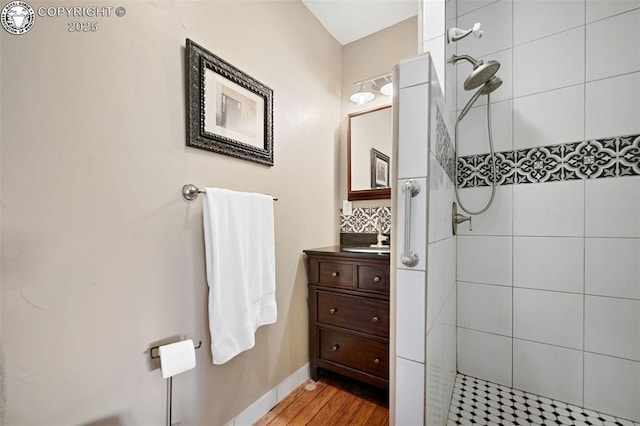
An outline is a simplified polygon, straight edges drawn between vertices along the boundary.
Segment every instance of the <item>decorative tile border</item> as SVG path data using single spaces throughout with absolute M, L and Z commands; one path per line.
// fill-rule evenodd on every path
M 382 224 L 382 232 L 386 234 L 391 232 L 391 207 L 376 207 L 372 208 L 352 208 L 352 214 L 347 216 L 340 211 L 340 233 L 377 233 L 376 225 L 378 220 L 380 220 Z
M 435 152 L 437 160 L 443 168 L 453 183 L 455 176 L 455 153 L 454 148 L 443 118 L 438 107 L 436 105 L 436 116 L 437 120 L 436 127 L 436 148 Z
M 604 139 L 592 140 L 496 153 L 496 177 L 499 185 L 534 183 L 640 175 L 640 135 L 632 135 Z M 458 184 L 460 188 L 478 187 L 491 185 L 491 154 L 482 154 L 458 158 Z

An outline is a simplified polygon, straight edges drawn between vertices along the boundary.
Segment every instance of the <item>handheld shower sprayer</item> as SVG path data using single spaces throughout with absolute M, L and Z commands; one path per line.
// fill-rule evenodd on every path
M 502 85 L 503 81 L 499 77 L 493 76 L 481 88 L 476 91 L 472 97 L 465 106 L 458 117 L 458 121 L 460 121 L 464 118 L 478 98 L 483 95 L 487 95 L 491 93 L 497 89 Z
M 484 213 L 492 204 L 496 193 L 497 177 L 497 168 L 491 127 L 490 94 L 499 88 L 503 83 L 501 79 L 495 75 L 500 67 L 500 63 L 494 60 L 490 60 L 486 62 L 472 58 L 468 55 L 453 55 L 447 62 L 454 65 L 460 60 L 464 60 L 470 63 L 473 67 L 471 74 L 467 77 L 464 83 L 464 90 L 470 90 L 480 87 L 467 103 L 456 120 L 454 134 L 454 152 L 458 153 L 458 127 L 460 122 L 467 114 L 478 99 L 483 95 L 487 95 L 487 128 L 489 143 L 491 166 L 491 195 L 489 200 L 485 206 L 478 210 L 470 210 L 464 206 L 460 198 L 458 182 L 459 170 L 459 164 L 457 155 L 456 153 L 454 186 L 456 198 L 459 207 L 470 215 L 476 215 Z M 474 29 L 479 29 L 479 24 L 475 24 Z M 451 28 L 448 32 L 448 40 L 451 34 Z M 457 224 L 457 218 L 454 214 L 454 220 Z
M 480 30 L 481 26 L 481 23 L 475 23 L 473 27 L 468 30 L 464 30 L 457 28 L 449 28 L 447 31 L 447 42 L 449 43 L 456 42 L 464 38 L 470 34 L 472 34 L 477 38 L 482 38 L 484 31 Z
M 472 90 L 481 86 L 491 79 L 497 72 L 500 67 L 500 63 L 494 60 L 491 60 L 485 63 L 483 60 L 478 60 L 468 55 L 456 55 L 454 54 L 447 62 L 454 65 L 461 60 L 465 60 L 472 64 L 473 70 L 469 76 L 466 79 L 463 85 L 465 90 Z

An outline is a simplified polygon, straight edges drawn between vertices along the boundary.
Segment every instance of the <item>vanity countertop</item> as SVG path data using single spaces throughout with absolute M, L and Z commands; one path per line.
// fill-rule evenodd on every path
M 343 245 L 335 245 L 326 247 L 310 249 L 303 250 L 305 254 L 332 256 L 364 259 L 389 259 L 391 254 L 385 253 L 381 254 L 375 253 L 365 253 L 351 252 L 345 251 L 342 249 L 349 246 Z

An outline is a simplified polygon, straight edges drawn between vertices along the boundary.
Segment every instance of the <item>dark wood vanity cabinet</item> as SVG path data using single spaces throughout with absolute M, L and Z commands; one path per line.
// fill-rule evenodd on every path
M 341 253 L 337 247 L 334 251 L 328 249 L 305 250 L 308 260 L 308 283 L 310 366 L 312 380 L 318 380 L 318 368 L 329 370 L 381 388 L 388 389 L 389 366 L 389 279 L 390 273 L 389 256 L 369 255 L 360 255 L 352 253 Z

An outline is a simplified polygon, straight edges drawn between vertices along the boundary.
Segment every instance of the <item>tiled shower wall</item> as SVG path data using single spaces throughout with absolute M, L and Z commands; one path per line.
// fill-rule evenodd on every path
M 458 370 L 470 375 L 640 422 L 640 202 L 640 153 L 637 136 L 640 132 L 640 39 L 636 31 L 640 24 L 640 1 L 529 1 L 521 0 L 481 1 L 457 0 L 457 26 L 467 28 L 480 21 L 486 33 L 482 39 L 466 38 L 456 44 L 457 53 L 502 62 L 498 75 L 505 82 L 492 96 L 492 125 L 496 150 L 514 157 L 513 171 L 523 179 L 502 182 L 490 211 L 473 219 L 473 233 L 460 225 L 458 241 Z M 470 159 L 487 151 L 485 96 L 459 125 L 459 155 Z M 463 202 L 476 209 L 489 198 L 489 187 L 470 186 L 460 191 Z M 457 66 L 457 110 L 462 109 L 472 94 L 461 87 L 472 67 L 462 63 Z M 596 155 L 584 155 L 574 164 L 560 147 L 592 146 Z M 564 174 L 576 167 L 596 173 Z M 484 172 L 476 164 L 469 172 L 481 176 Z M 629 151 L 617 150 L 623 138 Z M 517 153 L 525 154 L 520 164 Z
M 397 156 L 398 181 L 394 188 L 400 188 L 409 178 L 420 184 L 420 191 L 413 199 L 411 209 L 411 247 L 418 253 L 419 261 L 415 266 L 405 266 L 400 262 L 404 241 L 404 192 L 396 189 L 396 228 L 394 232 L 398 246 L 395 272 L 396 338 L 395 425 L 424 424 L 442 426 L 446 423 L 456 372 L 456 284 L 455 277 L 456 239 L 451 233 L 451 208 L 454 196 L 452 179 L 453 151 L 451 140 L 440 111 L 444 109 L 444 100 L 434 67 L 428 54 L 403 62 L 399 70 L 400 83 Z

